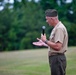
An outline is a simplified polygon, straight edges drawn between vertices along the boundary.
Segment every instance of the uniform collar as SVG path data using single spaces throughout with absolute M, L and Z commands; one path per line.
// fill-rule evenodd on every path
M 59 21 L 54 28 L 56 28 L 60 25 L 61 21 Z

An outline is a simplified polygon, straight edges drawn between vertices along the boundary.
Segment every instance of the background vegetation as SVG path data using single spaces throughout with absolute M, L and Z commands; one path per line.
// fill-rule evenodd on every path
M 14 0 L 14 2 L 12 3 L 10 3 L 9 0 L 7 1 L 9 2 L 4 2 L 6 1 L 4 0 L 0 0 L 0 51 L 17 50 L 27 49 L 38 48 L 38 47 L 32 45 L 32 42 L 37 40 L 35 39 L 38 37 L 40 37 L 41 32 L 41 28 L 44 24 L 46 26 L 46 30 L 47 38 L 49 37 L 52 27 L 50 27 L 46 24 L 45 19 L 45 13 L 44 13 L 46 9 L 53 8 L 57 9 L 59 14 L 59 19 L 63 22 L 67 29 L 69 34 L 69 46 L 76 46 L 76 30 L 75 32 L 76 28 L 76 0 L 72 0 L 71 2 L 67 2 L 67 0 L 40 0 L 37 2 L 34 0 L 29 1 L 27 0 Z

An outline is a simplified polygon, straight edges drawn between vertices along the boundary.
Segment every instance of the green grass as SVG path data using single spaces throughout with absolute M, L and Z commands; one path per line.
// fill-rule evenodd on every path
M 50 70 L 48 60 L 48 55 L 47 57 L 48 50 L 46 49 L 39 49 L 35 50 L 29 50 L 25 51 L 27 50 L 19 51 L 5 52 L 1 52 L 0 55 L 0 75 L 50 75 Z M 65 75 L 75 75 L 76 73 L 76 47 L 69 47 L 68 51 L 66 52 L 67 62 L 67 67 L 66 72 L 67 74 Z

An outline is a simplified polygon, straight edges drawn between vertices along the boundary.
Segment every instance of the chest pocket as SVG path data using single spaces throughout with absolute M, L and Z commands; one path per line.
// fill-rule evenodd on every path
M 49 39 L 54 42 L 55 32 L 55 30 L 52 30 L 51 34 Z

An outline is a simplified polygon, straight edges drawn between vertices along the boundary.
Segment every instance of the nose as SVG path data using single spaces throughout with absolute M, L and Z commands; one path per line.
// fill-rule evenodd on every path
M 48 24 L 48 17 L 46 15 L 46 21 Z
M 47 17 L 46 18 L 47 20 Z

